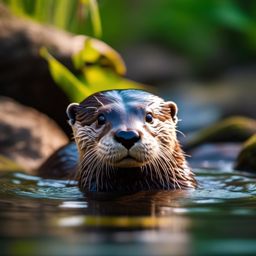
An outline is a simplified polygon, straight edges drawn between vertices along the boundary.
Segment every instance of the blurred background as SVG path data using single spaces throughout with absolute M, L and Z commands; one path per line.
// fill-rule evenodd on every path
M 256 87 L 255 83 L 256 73 L 256 2 L 239 0 L 160 0 L 156 1 L 152 0 L 114 0 L 110 1 L 104 0 L 95 1 L 85 0 L 2 0 L 2 5 L 9 9 L 18 19 L 53 27 L 77 35 L 85 35 L 98 38 L 115 49 L 122 56 L 127 67 L 127 78 L 140 83 L 154 86 L 159 95 L 177 102 L 180 110 L 181 129 L 185 131 L 194 131 L 224 117 L 232 115 L 241 115 L 256 117 L 255 98 Z M 7 66 L 11 58 L 18 59 L 22 56 L 32 54 L 28 51 L 15 50 L 16 58 L 13 49 L 31 47 L 31 42 L 26 37 L 21 38 L 22 31 L 18 30 L 19 36 L 13 38 L 11 47 L 7 48 L 3 33 L 0 37 L 0 53 L 5 56 L 0 63 L 0 71 L 2 75 L 0 93 L 14 98 L 26 105 L 30 105 L 49 115 L 57 121 L 68 134 L 70 132 L 65 122 L 64 108 L 70 100 L 62 93 L 60 88 L 51 86 L 51 79 L 45 80 L 45 71 L 36 69 L 37 62 L 27 62 L 15 60 L 16 65 Z M 48 48 L 53 48 L 52 53 L 71 70 L 68 51 L 49 46 L 49 41 L 45 39 L 40 41 L 41 47 L 45 43 Z M 45 95 L 36 80 L 43 75 L 44 81 Z M 5 73 L 7 69 L 13 70 L 14 66 L 16 70 L 8 79 Z M 23 65 L 28 65 L 26 71 L 20 71 Z M 59 100 L 57 108 L 55 102 L 56 96 Z M 44 105 L 46 96 L 49 102 Z M 32 83 L 28 76 L 34 77 Z M 40 91 L 39 95 L 35 92 L 36 88 Z M 29 82 L 31 86 L 27 87 Z
M 246 173 L 230 172 L 242 143 L 256 132 L 254 119 L 235 119 L 230 123 L 225 122 L 218 126 L 211 126 L 230 116 L 242 116 L 256 118 L 256 1 L 233 0 L 38 0 L 0 0 L 0 172 L 0 214 L 0 244 L 4 255 L 27 255 L 66 255 L 121 255 L 255 255 L 256 192 L 255 177 Z M 78 188 L 69 181 L 43 179 L 19 172 L 24 170 L 33 172 L 57 149 L 69 142 L 72 135 L 65 112 L 67 105 L 71 102 L 78 101 L 98 90 L 129 87 L 151 90 L 166 99 L 175 101 L 179 108 L 179 130 L 189 136 L 180 138 L 186 153 L 193 156 L 190 161 L 192 168 L 207 168 L 196 171 L 199 186 L 197 190 L 189 192 L 175 190 L 152 195 L 141 195 L 119 202 L 91 200 L 79 192 Z M 255 170 L 255 134 L 252 141 L 254 145 L 245 159 L 245 170 Z M 232 145 L 206 144 L 207 142 L 239 142 Z M 208 133 L 200 130 L 209 127 Z M 201 135 L 193 141 L 193 135 Z M 13 171 L 5 175 L 5 171 Z

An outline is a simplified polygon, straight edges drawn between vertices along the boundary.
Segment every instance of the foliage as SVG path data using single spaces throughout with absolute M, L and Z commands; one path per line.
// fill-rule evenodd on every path
M 99 8 L 101 12 L 101 21 L 100 23 L 98 7 L 95 0 L 58 0 L 2 0 L 8 3 L 12 10 L 21 15 L 28 15 L 41 22 L 48 23 L 75 33 L 99 37 L 102 29 L 104 32 L 101 39 L 116 48 L 125 47 L 137 41 L 152 41 L 163 44 L 187 57 L 193 64 L 202 64 L 204 68 L 206 61 L 211 67 L 211 62 L 217 59 L 222 59 L 231 61 L 253 59 L 256 55 L 256 1 L 232 0 L 160 0 L 156 1 L 152 0 L 143 0 L 139 1 L 129 0 L 99 0 Z M 87 18 L 91 15 L 91 20 Z M 87 24 L 91 22 L 92 26 Z
M 113 0 L 111 1 L 103 1 L 102 10 L 102 21 L 103 31 L 108 30 L 104 33 L 103 40 L 115 46 L 121 44 L 125 46 L 131 44 L 135 41 L 148 41 L 164 45 L 185 56 L 193 63 L 202 63 L 219 58 L 224 58 L 229 57 L 233 60 L 237 58 L 245 59 L 256 54 L 256 1 L 230 0 L 160 0 L 156 1 L 152 0 L 143 0 L 136 4 L 130 4 L 126 1 Z M 107 22 L 112 22 L 110 27 Z M 122 32 L 125 27 L 125 33 Z
M 121 75 L 125 74 L 126 69 L 122 59 L 116 51 L 101 41 L 94 39 L 85 37 L 84 48 L 72 56 L 73 64 L 79 75 L 76 76 L 48 52 L 46 48 L 42 48 L 40 52 L 42 57 L 48 61 L 50 71 L 54 80 L 63 90 L 69 97 L 71 101 L 79 102 L 90 95 L 98 91 L 114 89 L 129 89 L 127 88 L 141 89 L 145 88 L 144 86 L 124 78 Z
M 224 0 L 210 0 L 206 1 L 202 0 L 180 0 L 164 1 L 160 0 L 159 4 L 156 6 L 152 4 L 149 11 L 149 16 L 147 20 L 150 27 L 149 32 L 152 36 L 161 38 L 175 48 L 187 54 L 195 60 L 204 59 L 218 55 L 223 55 L 227 48 L 232 49 L 232 46 L 236 47 L 236 53 L 242 48 L 248 48 L 256 50 L 256 25 L 255 14 L 250 10 L 250 6 L 254 9 L 256 4 L 252 1 L 249 3 L 244 3 L 244 1 Z
M 152 0 L 138 2 L 127 0 L 122 1 L 118 0 L 106 1 L 108 0 L 102 0 L 98 2 L 101 11 L 102 26 L 104 31 L 103 40 L 114 45 L 126 41 L 150 38 L 157 38 L 166 42 L 190 54 L 207 54 L 219 47 L 224 45 L 227 38 L 227 33 L 234 33 L 243 36 L 237 40 L 256 48 L 256 18 L 255 11 L 256 1 L 230 0 L 160 0 L 156 1 Z M 41 22 L 45 22 L 78 34 L 94 35 L 90 31 L 90 26 L 86 26 L 89 13 L 95 27 L 94 31 L 102 29 L 96 27 L 100 26 L 98 7 L 95 0 L 63 0 L 59 1 L 53 0 L 2 0 L 8 3 L 12 10 L 19 15 L 28 15 Z
M 46 48 L 42 48 L 40 52 L 41 56 L 48 62 L 50 71 L 52 76 L 55 81 L 69 97 L 71 101 L 75 101 L 79 102 L 90 95 L 98 91 L 114 89 L 123 89 L 130 88 L 141 89 L 145 87 L 122 77 L 126 71 L 125 65 L 121 57 L 116 51 L 106 44 L 101 41 L 84 36 L 84 47 L 78 52 L 73 55 L 72 59 L 77 75 L 75 75 L 49 53 Z M 38 21 L 51 23 L 59 27 L 73 29 L 80 23 L 74 20 L 77 15 L 74 15 L 74 11 L 83 11 L 84 15 L 86 11 L 90 11 L 93 29 L 96 36 L 100 37 L 102 32 L 99 12 L 96 0 L 82 0 L 76 1 L 64 0 L 60 1 L 50 0 L 38 0 L 34 1 L 28 0 L 7 0 L 5 1 L 16 14 L 25 17 L 31 17 Z M 81 18 L 80 14 L 77 19 Z
M 59 28 L 71 31 L 71 32 L 78 33 L 84 30 L 85 24 L 87 24 L 89 13 L 91 17 L 92 28 L 93 27 L 94 36 L 101 37 L 102 32 L 100 16 L 98 6 L 96 0 L 34 0 L 3 0 L 3 2 L 9 6 L 9 7 L 16 15 L 24 17 L 31 18 L 39 22 L 50 24 Z

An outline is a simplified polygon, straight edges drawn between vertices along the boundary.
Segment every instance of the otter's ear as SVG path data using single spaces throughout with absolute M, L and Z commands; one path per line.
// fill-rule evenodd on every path
M 165 106 L 169 108 L 170 110 L 170 114 L 175 124 L 176 124 L 178 120 L 177 115 L 178 109 L 177 105 L 173 102 L 171 101 L 167 101 L 166 103 L 165 101 Z
M 78 109 L 79 104 L 77 103 L 73 103 L 69 104 L 66 110 L 66 114 L 67 114 L 69 120 L 69 124 L 72 125 L 75 123 L 76 119 L 77 107 Z

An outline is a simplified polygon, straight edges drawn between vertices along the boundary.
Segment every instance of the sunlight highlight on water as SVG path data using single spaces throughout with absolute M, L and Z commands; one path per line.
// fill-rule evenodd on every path
M 106 253 L 109 249 L 115 255 L 133 255 L 135 249 L 141 255 L 166 255 L 187 254 L 202 255 L 210 251 L 212 255 L 219 255 L 223 252 L 232 253 L 234 249 L 228 245 L 233 243 L 247 248 L 248 255 L 256 253 L 256 247 L 252 242 L 256 243 L 256 233 L 255 229 L 256 221 L 256 177 L 250 174 L 229 171 L 201 170 L 195 170 L 199 184 L 199 189 L 187 191 L 166 191 L 151 193 L 142 192 L 137 194 L 104 200 L 96 200 L 88 195 L 83 195 L 79 190 L 75 182 L 45 179 L 22 173 L 2 173 L 0 180 L 0 213 L 1 237 L 9 237 L 8 242 L 9 246 L 16 246 L 17 241 L 27 241 L 30 255 L 45 247 L 46 251 L 55 248 L 56 255 L 66 255 L 71 249 L 78 254 L 86 249 L 93 255 L 111 255 Z M 29 241 L 34 244 L 31 247 Z

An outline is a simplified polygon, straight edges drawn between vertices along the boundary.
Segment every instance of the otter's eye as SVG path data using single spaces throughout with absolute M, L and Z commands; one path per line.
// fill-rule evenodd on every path
M 145 117 L 146 122 L 151 123 L 153 122 L 153 117 L 151 113 L 147 113 Z
M 104 125 L 106 122 L 106 117 L 102 114 L 100 114 L 97 119 L 98 123 L 98 125 Z

